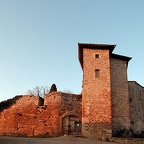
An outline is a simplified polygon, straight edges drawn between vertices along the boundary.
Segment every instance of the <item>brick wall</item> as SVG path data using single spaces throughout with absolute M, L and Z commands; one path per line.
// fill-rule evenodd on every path
M 130 112 L 130 122 L 131 120 L 130 124 L 132 131 L 133 129 L 135 133 L 138 134 L 142 131 L 144 131 L 144 94 L 143 87 L 136 82 L 134 81 L 130 81 L 128 82 L 129 88 L 129 96 Z
M 0 127 L 0 133 L 3 134 L 3 133 L 7 135 L 16 134 L 17 136 L 18 132 L 21 135 L 29 134 L 30 136 L 30 124 L 21 123 L 24 122 L 22 121 L 27 122 L 25 121 L 34 123 L 33 122 L 33 118 L 30 122 L 30 116 L 35 114 L 34 112 L 34 108 L 38 103 L 38 101 L 39 97 L 29 96 L 31 95 L 26 95 L 18 100 L 14 105 L 7 109 L 1 112 L 0 119 L 1 124 Z M 27 113 L 27 116 L 25 116 L 25 113 Z M 27 131 L 24 130 L 27 129 Z
M 5 111 L 0 112 L 0 134 L 3 135 L 3 134 L 8 135 L 20 135 L 35 136 L 39 135 L 52 136 L 57 136 L 62 134 L 62 119 L 68 115 L 72 115 L 77 116 L 78 119 L 81 119 L 81 96 L 79 95 L 66 94 L 59 92 L 52 92 L 52 93 L 45 95 L 45 101 L 44 106 L 38 106 L 41 105 L 41 100 L 39 97 L 35 96 L 29 96 L 31 95 L 24 96 L 17 101 L 14 105 L 9 108 L 4 110 Z
M 112 124 L 113 130 L 113 134 L 115 134 L 115 132 L 120 130 L 121 129 L 129 129 L 130 127 L 130 122 L 129 105 L 129 98 L 128 89 L 127 72 L 127 62 L 124 60 L 122 60 L 111 58 L 111 85 L 112 103 L 112 115 L 113 119 L 112 120 L 113 126 Z
M 104 137 L 111 137 L 112 132 L 111 125 L 112 114 L 111 113 L 111 101 L 110 80 L 110 67 L 109 54 L 109 50 L 105 50 L 93 49 L 83 48 L 83 80 L 82 101 L 82 132 L 84 136 L 91 137 L 99 138 Z M 95 72 L 96 68 L 100 70 L 100 75 L 99 77 L 95 77 Z M 99 58 L 95 58 L 95 54 L 99 54 Z
M 12 133 L 14 130 L 14 125 L 15 119 L 14 118 L 14 114 L 13 110 L 9 110 L 11 109 L 8 110 L 3 112 L 0 112 L 0 135 L 1 135 L 5 133 L 8 135 Z
M 55 92 L 51 93 L 45 96 L 45 103 L 43 104 L 47 105 L 51 105 L 52 110 L 57 110 L 57 114 L 58 118 L 57 118 L 59 126 L 59 128 L 62 134 L 65 133 L 63 129 L 63 124 L 62 126 L 63 120 L 67 117 L 72 116 L 76 117 L 76 121 L 81 121 L 82 109 L 81 105 L 82 97 L 81 95 L 71 94 L 64 93 L 58 92 Z M 68 134 L 68 131 L 67 132 Z

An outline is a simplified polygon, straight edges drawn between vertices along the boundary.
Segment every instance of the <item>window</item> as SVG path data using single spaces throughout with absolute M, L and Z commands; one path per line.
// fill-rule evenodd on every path
M 134 124 L 134 121 L 131 121 L 131 124 Z
M 97 69 L 95 71 L 95 77 L 98 77 L 96 78 L 100 77 L 100 71 L 101 70 Z
M 95 58 L 99 58 L 99 54 L 95 54 Z
M 129 98 L 129 102 L 132 102 L 132 98 Z

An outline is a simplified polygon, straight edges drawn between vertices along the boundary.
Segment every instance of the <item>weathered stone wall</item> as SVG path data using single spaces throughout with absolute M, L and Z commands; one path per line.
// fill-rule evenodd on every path
M 135 133 L 138 134 L 142 131 L 144 131 L 144 94 L 143 87 L 136 82 L 134 81 L 130 81 L 128 82 L 129 88 L 129 96 L 130 112 L 130 120 L 131 120 L 130 124 L 132 131 L 133 129 Z
M 111 137 L 112 131 L 112 126 L 111 128 L 112 123 L 111 102 L 110 78 L 110 65 L 109 50 L 92 49 L 84 48 L 83 49 L 83 79 L 82 100 L 82 134 L 88 137 L 94 137 L 100 139 L 98 138 L 105 137 Z M 99 77 L 95 77 L 95 70 L 99 68 Z M 95 58 L 95 54 L 99 54 L 99 58 Z
M 63 119 L 66 117 L 71 116 L 75 116 L 77 121 L 81 121 L 82 113 L 82 107 L 81 105 L 82 101 L 82 97 L 81 95 L 71 94 L 64 93 L 60 92 L 53 92 L 51 93 L 46 95 L 45 97 L 45 101 L 44 105 L 51 105 L 52 110 L 53 112 L 57 110 L 57 114 L 58 117 L 56 118 L 58 122 L 57 123 L 59 127 L 60 132 L 64 133 L 63 127 L 62 122 L 63 124 Z M 55 115 L 56 115 L 56 114 L 52 114 Z
M 81 122 L 82 114 L 82 97 L 81 95 L 77 95 L 73 94 L 62 93 L 62 100 L 61 104 L 60 113 L 61 118 L 63 118 L 69 115 L 72 115 L 78 117 L 78 118 Z
M 115 132 L 120 130 L 121 129 L 129 129 L 130 127 L 130 121 L 129 104 L 129 98 L 128 89 L 127 72 L 127 63 L 126 61 L 112 58 L 110 59 L 111 67 L 111 85 L 112 103 L 112 115 L 113 119 L 112 120 L 113 134 L 115 134 Z
M 6 109 L 0 113 L 0 134 L 3 135 L 3 134 L 8 135 L 20 135 L 35 136 L 39 135 L 52 136 L 57 136 L 62 134 L 62 119 L 64 116 L 71 115 L 71 114 L 76 115 L 80 120 L 81 116 L 81 96 L 77 95 L 74 95 L 64 94 L 60 92 L 53 92 L 45 96 L 45 101 L 44 106 L 37 105 L 41 103 L 41 99 L 38 98 L 40 97 L 34 96 L 30 96 L 28 95 L 21 98 L 12 106 L 10 108 Z
M 31 128 L 30 121 L 33 125 L 33 119 L 31 119 L 32 114 L 34 117 L 35 113 L 34 108 L 38 103 L 38 101 L 39 97 L 36 97 L 28 95 L 26 96 L 24 96 L 17 101 L 16 104 L 15 104 L 9 108 L 1 112 L 0 119 L 0 124 L 1 122 L 0 129 L 0 133 L 3 134 L 9 135 L 13 134 L 15 135 L 19 134 L 26 135 L 31 135 Z
M 15 119 L 14 118 L 14 114 L 13 110 L 8 109 L 7 111 L 0 112 L 0 135 L 3 134 L 7 134 L 7 135 L 11 134 L 14 130 L 14 125 Z

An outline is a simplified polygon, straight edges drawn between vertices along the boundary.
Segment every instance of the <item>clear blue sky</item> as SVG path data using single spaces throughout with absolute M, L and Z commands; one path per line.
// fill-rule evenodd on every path
M 0 101 L 13 97 L 19 94 L 25 94 L 30 89 L 36 86 L 51 86 L 54 82 L 57 86 L 57 90 L 61 91 L 68 89 L 75 93 L 81 93 L 82 77 L 82 71 L 78 59 L 78 42 L 87 43 L 118 44 L 113 53 L 129 56 L 133 58 L 129 63 L 128 74 L 128 79 L 136 81 L 142 85 L 144 85 L 143 73 L 144 69 L 144 42 L 143 44 L 144 36 L 144 0 L 77 0 L 0 0 Z

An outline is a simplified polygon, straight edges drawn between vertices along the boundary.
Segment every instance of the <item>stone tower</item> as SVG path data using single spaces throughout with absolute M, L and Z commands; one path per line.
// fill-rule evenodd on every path
M 124 56 L 111 53 L 110 58 L 111 82 L 111 88 L 112 106 L 112 129 L 113 135 L 114 137 L 117 133 L 117 131 L 119 131 L 123 129 L 130 129 L 130 109 L 129 92 L 128 85 L 127 72 L 128 62 L 129 62 L 131 58 L 129 57 Z
M 82 96 L 82 133 L 84 136 L 91 137 L 99 138 L 106 137 L 111 137 L 112 135 L 112 110 L 111 89 L 111 84 L 110 77 L 111 79 L 110 70 L 110 55 L 115 47 L 115 45 L 95 44 L 84 44 L 80 43 L 78 44 L 79 52 L 79 59 L 81 66 L 83 70 L 83 75 Z

